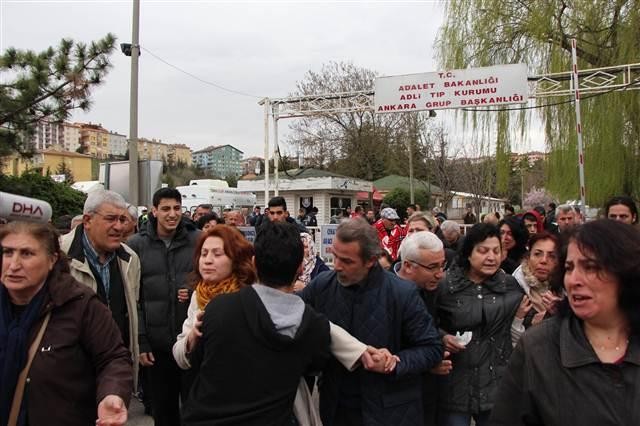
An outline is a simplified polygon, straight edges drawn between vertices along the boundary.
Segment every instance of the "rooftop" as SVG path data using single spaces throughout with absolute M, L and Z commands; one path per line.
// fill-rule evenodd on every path
M 351 177 L 331 172 L 326 170 L 322 170 L 313 168 L 304 168 L 300 169 L 292 169 L 285 171 L 279 171 L 279 179 L 303 179 L 312 178 L 333 177 L 350 179 Z M 243 180 L 264 180 L 264 174 L 245 179 Z M 269 175 L 271 179 L 275 176 L 273 172 Z
M 390 191 L 396 188 L 400 188 L 409 189 L 409 178 L 405 176 L 393 175 L 388 175 L 373 182 L 374 186 L 381 191 Z M 431 193 L 435 193 L 442 194 L 442 189 L 437 186 L 425 181 L 413 178 L 414 189 L 421 189 L 429 191 Z

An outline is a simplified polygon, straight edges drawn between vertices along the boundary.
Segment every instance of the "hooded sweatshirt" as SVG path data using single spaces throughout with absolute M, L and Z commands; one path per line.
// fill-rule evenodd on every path
M 542 216 L 536 210 L 532 209 L 532 210 L 526 212 L 525 215 L 533 215 L 536 219 L 536 232 L 539 233 L 544 231 L 544 222 Z
M 202 351 L 202 363 L 184 410 L 183 419 L 185 426 L 229 424 L 248 425 L 289 425 L 293 416 L 293 403 L 300 378 L 307 372 L 320 370 L 329 357 L 330 336 L 328 320 L 305 305 L 297 296 L 258 284 L 244 288 L 237 293 L 221 295 L 207 305 L 203 320 L 203 335 L 201 343 L 197 348 Z

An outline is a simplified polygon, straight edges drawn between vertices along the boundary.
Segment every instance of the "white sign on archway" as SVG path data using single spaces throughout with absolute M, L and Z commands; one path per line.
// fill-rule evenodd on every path
M 525 64 L 515 64 L 466 69 L 383 77 L 378 77 L 375 82 L 374 107 L 376 113 L 404 112 L 428 110 L 501 105 L 520 103 L 525 103 L 528 97 L 527 68 Z

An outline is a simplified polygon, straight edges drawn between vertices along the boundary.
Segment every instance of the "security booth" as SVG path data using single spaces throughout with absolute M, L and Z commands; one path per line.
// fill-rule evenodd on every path
M 315 208 L 319 209 L 316 217 L 318 225 L 329 224 L 332 217 L 339 216 L 342 210 L 348 207 L 354 208 L 357 204 L 357 196 L 359 192 L 371 192 L 373 188 L 372 182 L 312 168 L 279 171 L 279 177 L 276 184 L 274 175 L 269 175 L 269 197 L 273 197 L 277 187 L 278 195 L 284 197 L 287 204 L 287 209 L 292 217 L 296 216 L 300 207 L 309 213 Z M 260 175 L 238 180 L 238 190 L 256 193 L 257 205 L 266 206 L 268 200 L 265 201 L 265 188 L 264 175 Z

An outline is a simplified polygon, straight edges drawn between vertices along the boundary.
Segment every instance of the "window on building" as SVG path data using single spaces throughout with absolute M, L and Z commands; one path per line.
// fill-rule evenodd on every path
M 351 198 L 337 197 L 330 197 L 330 212 L 331 216 L 339 216 L 343 213 L 341 212 L 348 207 L 351 207 Z

